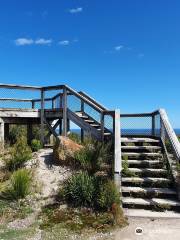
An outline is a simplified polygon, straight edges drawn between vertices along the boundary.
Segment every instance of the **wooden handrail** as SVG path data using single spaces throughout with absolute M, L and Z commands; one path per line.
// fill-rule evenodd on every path
M 173 148 L 173 150 L 178 160 L 180 160 L 180 143 L 169 121 L 166 111 L 164 109 L 160 109 L 159 112 L 161 120 L 167 134 Z
M 12 98 L 0 98 L 0 101 L 9 101 L 22 102 L 31 102 L 34 100 L 32 99 L 26 99 Z
M 41 90 L 42 88 L 43 87 L 35 86 L 21 85 L 10 84 L 6 84 L 0 83 L 0 88 L 13 89 L 29 90 Z
M 94 99 L 84 92 L 83 91 L 79 91 L 78 93 L 89 100 L 103 110 L 109 110 L 103 106 L 103 105 L 99 103 Z
M 82 100 L 89 105 L 95 110 L 99 112 L 99 113 L 103 113 L 103 110 L 96 105 L 92 102 L 84 97 L 80 94 L 71 88 L 67 86 L 65 86 L 67 90 L 77 97 L 81 100 Z

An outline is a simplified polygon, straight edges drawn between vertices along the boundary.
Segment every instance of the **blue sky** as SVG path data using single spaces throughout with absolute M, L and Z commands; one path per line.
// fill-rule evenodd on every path
M 180 13 L 180 0 L 153 0 L 149 1 L 141 0 L 105 0 L 31 0 L 27 1 L 21 0 L 0 0 L 0 82 L 33 85 L 67 84 L 76 89 L 85 91 L 111 109 L 118 108 L 124 113 L 145 112 L 152 111 L 161 107 L 167 110 L 174 127 L 180 127 L 180 100 L 179 96 L 180 90 Z

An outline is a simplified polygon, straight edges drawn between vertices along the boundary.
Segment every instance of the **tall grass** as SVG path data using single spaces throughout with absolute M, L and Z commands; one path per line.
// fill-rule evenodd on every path
M 27 144 L 27 142 L 25 138 L 23 137 L 19 137 L 19 139 L 17 141 L 10 150 L 10 154 L 9 157 L 4 159 L 5 164 L 7 169 L 11 171 L 13 170 L 17 170 L 19 168 L 23 167 L 24 163 L 29 160 L 30 160 L 32 156 L 32 152 L 30 148 Z
M 30 171 L 26 169 L 20 169 L 16 171 L 12 174 L 10 181 L 10 184 L 9 195 L 17 199 L 26 197 L 30 192 L 31 181 L 32 177 Z

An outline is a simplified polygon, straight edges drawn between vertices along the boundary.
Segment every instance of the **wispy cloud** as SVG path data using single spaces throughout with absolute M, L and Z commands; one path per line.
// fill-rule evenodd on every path
M 52 41 L 52 39 L 48 39 L 40 38 L 34 41 L 36 42 L 33 42 L 37 45 L 51 45 Z
M 69 9 L 69 11 L 72 15 L 73 14 L 79 13 L 83 11 L 83 8 L 81 7 L 76 7 L 78 8 Z
M 66 46 L 70 44 L 70 41 L 68 40 L 62 40 L 64 41 L 59 41 L 58 44 L 61 45 Z
M 15 43 L 17 46 L 21 46 L 30 45 L 34 44 L 34 40 L 29 38 L 19 38 L 15 40 Z
M 119 51 L 125 47 L 122 45 L 117 45 L 119 46 L 115 46 L 114 49 L 115 51 Z
M 34 40 L 30 38 L 19 38 L 14 41 L 16 46 L 20 46 L 31 45 L 51 45 L 52 41 L 52 39 L 47 39 L 41 38 Z

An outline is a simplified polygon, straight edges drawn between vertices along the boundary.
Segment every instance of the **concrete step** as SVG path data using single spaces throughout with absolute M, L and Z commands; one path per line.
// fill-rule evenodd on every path
M 140 167 L 142 166 L 146 167 L 144 166 L 155 167 L 159 166 L 157 167 L 162 167 L 163 163 L 163 161 L 159 160 L 153 160 L 155 159 L 151 160 L 147 160 L 133 159 L 135 160 L 131 159 L 133 160 L 129 159 L 131 160 L 122 160 L 122 162 L 126 162 L 127 161 L 129 166 L 133 165 L 136 166 Z
M 132 186 L 134 185 L 139 186 L 137 185 L 141 186 L 145 186 L 143 185 L 148 186 L 146 185 L 151 186 L 157 187 L 161 186 L 166 187 L 170 185 L 171 184 L 171 180 L 166 178 L 158 177 L 122 177 L 122 186 L 129 185 L 127 186 Z
M 159 150 L 163 149 L 159 146 L 121 146 L 121 149 L 124 150 L 146 150 L 150 151 L 155 150 Z
M 174 200 L 165 199 L 155 198 L 150 199 L 142 198 L 125 197 L 122 197 L 122 203 L 126 205 L 141 206 L 164 206 L 164 208 L 175 207 L 180 207 L 180 201 Z
M 145 187 L 130 187 L 122 186 L 121 190 L 123 194 L 124 193 L 137 193 L 152 194 L 158 194 L 156 195 L 160 194 L 171 195 L 175 195 L 177 194 L 175 190 L 168 188 L 161 188 Z
M 160 153 L 154 153 L 150 152 L 152 153 L 146 152 L 141 153 L 135 152 L 122 152 L 122 156 L 135 157 L 162 157 L 162 154 Z
M 123 137 L 125 138 L 121 138 L 121 142 L 126 143 L 137 143 L 135 142 L 140 143 L 160 143 L 160 140 L 151 138 L 139 138 L 131 137 L 133 138 L 129 137 Z

